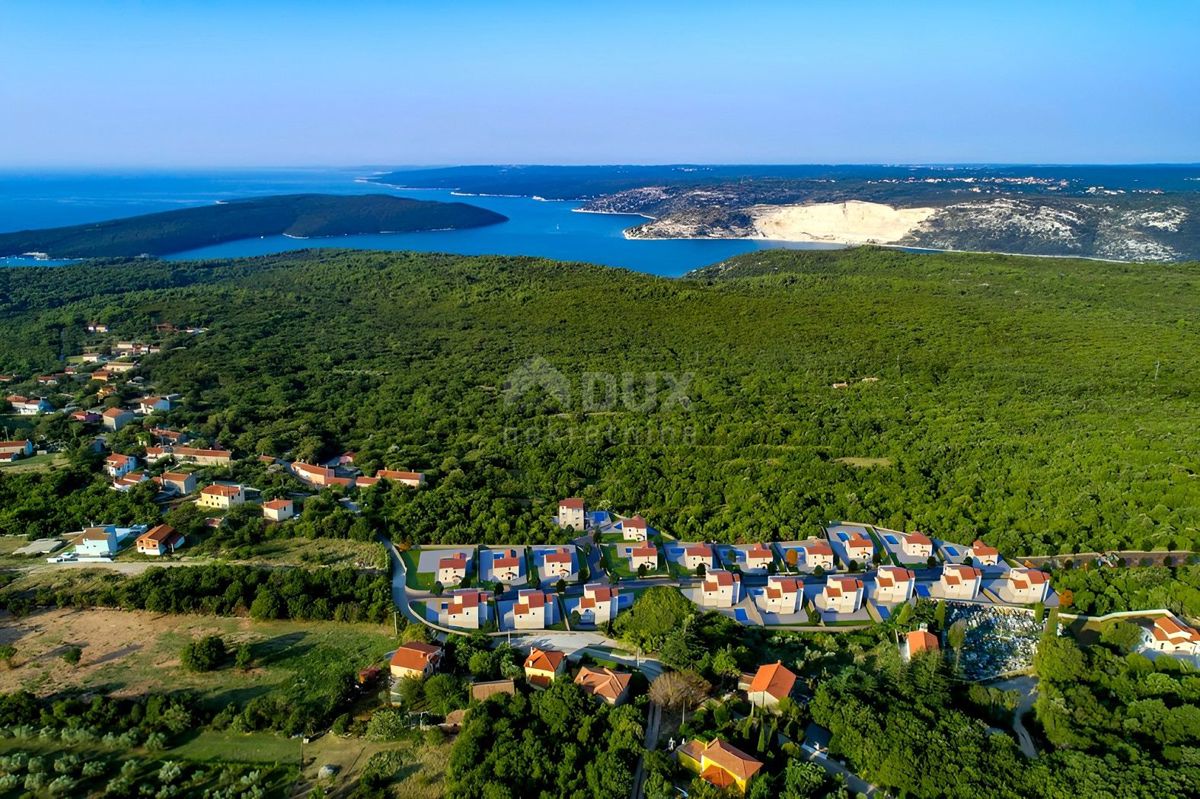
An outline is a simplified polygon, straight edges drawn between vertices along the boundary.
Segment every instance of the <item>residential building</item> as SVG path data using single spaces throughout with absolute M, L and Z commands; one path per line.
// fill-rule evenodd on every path
M 701 604 L 707 607 L 730 608 L 740 601 L 740 577 L 729 571 L 714 569 L 708 572 L 701 587 Z
M 116 478 L 121 478 L 133 470 L 137 467 L 137 457 L 114 453 L 109 455 L 105 458 L 104 467 L 105 472 L 111 477 Z
M 13 455 L 17 457 L 31 457 L 34 451 L 32 441 L 28 439 L 20 440 L 0 441 L 0 455 Z
M 479 629 L 486 616 L 486 606 L 491 595 L 478 589 L 460 589 L 450 594 L 447 610 L 447 617 L 449 626 L 471 629 Z
M 218 509 L 226 509 L 245 503 L 245 496 L 244 489 L 239 485 L 229 485 L 213 484 L 202 489 L 196 503 L 202 507 Z
M 1194 629 L 1169 616 L 1157 617 L 1151 630 L 1150 647 L 1157 651 L 1173 654 L 1182 654 L 1195 655 L 1200 654 L 1200 634 Z
M 893 566 L 882 566 L 875 572 L 875 587 L 874 598 L 877 603 L 886 604 L 901 603 L 907 601 L 912 597 L 915 587 L 915 573 L 907 569 Z
M 148 415 L 157 412 L 166 412 L 171 410 L 171 401 L 168 397 L 150 396 L 141 398 L 136 401 L 137 405 L 137 413 L 144 415 Z
M 548 602 L 546 594 L 541 589 L 523 589 L 518 592 L 518 598 L 513 607 L 513 625 L 518 630 L 545 629 Z
M 745 564 L 743 568 L 748 571 L 766 571 L 774 561 L 774 557 L 770 548 L 761 544 L 755 544 L 746 549 L 744 555 Z
M 918 532 L 913 532 L 902 536 L 902 541 L 901 548 L 904 555 L 910 558 L 922 558 L 926 559 L 933 556 L 933 543 L 930 538 Z
M 375 479 L 385 479 L 392 482 L 397 482 L 413 488 L 421 488 L 425 483 L 425 475 L 419 472 L 396 470 L 380 470 L 375 473 Z
M 644 565 L 646 570 L 652 572 L 658 569 L 658 550 L 653 544 L 643 544 L 631 547 L 629 551 L 630 570 L 636 573 Z
M 472 683 L 469 687 L 471 700 L 481 702 L 498 695 L 514 695 L 516 691 L 514 679 L 499 679 L 498 680 L 484 681 Z
M 940 648 L 938 638 L 923 628 L 907 633 L 900 646 L 902 658 L 907 662 L 914 657 L 927 652 L 938 652 Z
M 854 533 L 845 543 L 845 547 L 848 558 L 861 564 L 867 564 L 871 562 L 875 550 L 873 541 L 869 536 L 859 533 Z
M 834 555 L 832 547 L 826 540 L 813 540 L 803 544 L 800 548 L 804 555 L 805 561 L 804 565 L 808 568 L 813 569 L 820 567 L 825 570 L 831 570 L 834 565 Z
M 581 622 L 598 626 L 606 624 L 617 616 L 618 608 L 618 589 L 599 583 L 590 583 L 584 586 L 584 593 L 577 607 Z
M 970 554 L 974 565 L 991 566 L 999 565 L 999 554 L 997 549 L 986 545 L 981 540 L 977 539 L 972 545 Z
M 585 529 L 586 521 L 584 499 L 576 497 L 559 500 L 557 519 L 559 526 L 571 528 L 580 531 Z
M 193 473 L 168 471 L 155 478 L 162 489 L 168 491 L 185 496 L 192 493 L 196 490 L 196 478 Z
M 705 745 L 697 740 L 691 740 L 677 748 L 676 755 L 680 764 L 714 786 L 726 790 L 732 789 L 744 794 L 749 780 L 763 767 L 761 762 L 720 739 L 714 739 Z
M 688 544 L 683 547 L 683 553 L 681 559 L 681 564 L 687 571 L 695 571 L 699 566 L 703 566 L 707 569 L 712 567 L 713 555 L 713 551 L 711 547 L 703 543 L 696 544 Z
M 105 410 L 102 414 L 102 423 L 105 429 L 115 432 L 120 430 L 135 419 L 135 414 L 121 408 L 116 407 Z
M 184 536 L 168 525 L 160 524 L 138 537 L 136 541 L 136 551 L 140 554 L 158 556 L 171 553 L 182 547 L 185 542 Z
M 520 558 L 517 549 L 506 548 L 493 551 L 491 563 L 491 580 L 508 583 L 520 578 Z
M 946 564 L 943 568 L 939 583 L 940 593 L 945 599 L 974 600 L 978 595 L 982 581 L 982 572 L 977 568 L 960 564 Z
M 70 420 L 86 425 L 99 424 L 102 420 L 101 414 L 87 410 L 76 410 L 69 415 Z
M 441 647 L 436 645 L 417 641 L 412 641 L 400 645 L 391 658 L 389 663 L 392 676 L 397 679 L 423 679 L 433 674 L 440 663 L 444 652 Z
M 14 410 L 18 415 L 27 416 L 37 415 L 49 412 L 54 409 L 48 401 L 43 398 L 30 398 L 20 395 L 13 395 L 7 396 L 7 400 Z
M 153 427 L 150 431 L 152 436 L 169 445 L 180 445 L 190 440 L 190 436 L 187 432 L 181 431 L 177 431 L 161 427 Z
M 524 663 L 524 670 L 526 679 L 531 685 L 543 688 L 548 687 L 550 683 L 564 672 L 566 664 L 566 657 L 563 652 L 551 649 L 541 649 L 534 646 Z
M 201 448 L 182 446 L 171 446 L 166 448 L 166 453 L 181 463 L 191 463 L 199 465 L 222 466 L 229 466 L 232 461 L 232 454 L 229 450 Z
M 455 553 L 439 559 L 437 573 L 437 581 L 446 587 L 459 585 L 467 576 L 468 558 L 464 553 Z
M 862 607 L 863 595 L 863 583 L 858 578 L 847 576 L 829 576 L 823 591 L 823 595 L 827 609 L 835 612 L 848 614 L 857 612 Z
M 768 580 L 765 590 L 760 599 L 759 606 L 763 611 L 778 614 L 793 614 L 797 612 L 803 597 L 803 586 L 801 581 L 795 577 L 779 576 L 770 576 Z
M 78 557 L 110 557 L 116 554 L 118 550 L 118 540 L 115 527 L 111 526 L 85 528 L 74 549 Z
M 630 541 L 646 542 L 648 539 L 648 525 L 646 520 L 640 515 L 636 515 L 632 517 L 621 521 L 622 535 L 623 540 Z
M 574 571 L 573 547 L 567 546 L 561 546 L 550 552 L 546 552 L 543 556 L 540 572 L 542 578 L 557 578 L 564 579 L 570 577 Z
M 114 481 L 113 488 L 119 491 L 127 491 L 136 486 L 149 480 L 148 476 L 142 471 L 135 471 L 128 473 Z
M 776 663 L 760 666 L 756 672 L 747 690 L 747 697 L 751 704 L 761 708 L 775 708 L 781 700 L 790 696 L 797 680 L 797 675 L 782 665 L 781 660 Z
M 275 522 L 282 522 L 295 517 L 294 503 L 291 499 L 283 498 L 276 498 L 263 503 L 262 508 L 264 517 L 269 520 Z
M 605 667 L 593 667 L 584 665 L 580 668 L 574 680 L 575 684 L 581 687 L 583 691 L 597 698 L 611 706 L 619 705 L 626 701 L 632 677 L 631 673 L 621 672 Z
M 1007 576 L 1009 597 L 1012 602 L 1019 604 L 1034 603 L 1044 601 L 1048 594 L 1049 586 L 1048 576 L 1040 570 L 1023 568 L 1009 570 Z
M 319 487 L 327 487 L 333 485 L 337 475 L 333 469 L 296 461 L 291 464 L 291 469 L 297 478 L 311 485 Z

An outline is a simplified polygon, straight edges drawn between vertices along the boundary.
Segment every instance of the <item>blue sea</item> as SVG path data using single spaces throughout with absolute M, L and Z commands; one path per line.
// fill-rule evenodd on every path
M 420 199 L 468 202 L 506 215 L 510 222 L 470 230 L 364 235 L 314 239 L 275 237 L 236 241 L 170 256 L 170 260 L 251 256 L 314 247 L 334 247 L 480 254 L 527 255 L 621 267 L 671 277 L 769 244 L 742 240 L 688 240 L 644 241 L 624 239 L 623 230 L 644 220 L 635 216 L 576 213 L 578 202 L 544 201 L 520 197 L 458 196 L 446 190 L 399 190 L 364 181 L 374 173 L 370 170 L 338 169 L 259 169 L 232 171 L 96 173 L 68 172 L 36 173 L 0 172 L 0 232 L 78 224 L 208 204 L 223 200 L 286 193 L 388 193 Z M 0 258 L 0 265 L 16 266 L 58 264 L 63 262 Z

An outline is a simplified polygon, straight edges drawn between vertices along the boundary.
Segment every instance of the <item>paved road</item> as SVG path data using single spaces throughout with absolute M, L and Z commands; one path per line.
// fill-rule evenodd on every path
M 800 749 L 806 759 L 827 771 L 830 775 L 842 778 L 851 792 L 856 795 L 860 794 L 870 797 L 875 796 L 879 789 L 862 778 L 850 771 L 846 767 L 826 756 L 820 756 L 806 745 L 802 744 Z
M 643 796 L 644 780 L 645 751 L 651 751 L 657 748 L 657 743 L 661 721 L 661 706 L 652 701 L 649 705 L 645 730 L 644 745 L 644 750 L 635 770 L 631 795 L 631 799 L 639 799 Z

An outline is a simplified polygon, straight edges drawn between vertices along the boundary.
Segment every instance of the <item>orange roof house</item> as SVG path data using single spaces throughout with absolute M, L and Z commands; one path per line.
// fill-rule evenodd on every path
M 422 642 L 414 641 L 401 645 L 393 655 L 390 661 L 390 667 L 392 675 L 398 678 L 412 678 L 421 679 L 430 675 L 436 668 L 442 657 L 442 647 Z
M 704 780 L 717 787 L 724 789 L 734 789 L 741 793 L 745 792 L 748 782 L 762 767 L 762 763 L 733 746 L 719 739 L 714 739 L 706 745 L 696 740 L 689 741 L 675 751 L 681 765 L 698 774 Z
M 168 525 L 161 524 L 154 527 L 139 537 L 136 542 L 136 551 L 141 554 L 158 556 L 172 552 L 184 545 L 184 536 Z
M 565 668 L 566 658 L 563 652 L 551 649 L 541 649 L 534 646 L 524 663 L 524 669 L 527 681 L 533 686 L 545 688 L 558 676 L 562 674 Z
M 574 682 L 586 692 L 613 706 L 620 704 L 626 700 L 632 675 L 628 673 L 615 671 L 606 667 L 596 668 L 588 666 L 582 666 L 576 676 Z
M 940 649 L 938 638 L 926 630 L 922 629 L 908 632 L 901 647 L 901 651 L 906 661 L 918 655 L 927 652 L 937 653 Z
M 765 665 L 759 667 L 747 690 L 748 699 L 754 705 L 761 707 L 774 707 L 783 699 L 790 696 L 798 676 L 778 662 L 773 664 Z

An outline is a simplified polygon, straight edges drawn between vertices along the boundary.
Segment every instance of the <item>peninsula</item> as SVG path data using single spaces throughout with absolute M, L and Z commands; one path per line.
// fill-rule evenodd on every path
M 344 195 L 298 194 L 260 197 L 87 224 L 0 234 L 0 257 L 36 253 L 58 258 L 161 256 L 242 239 L 282 235 L 301 238 L 473 228 L 507 221 L 506 216 L 469 204 L 413 200 L 384 194 Z

